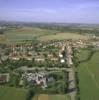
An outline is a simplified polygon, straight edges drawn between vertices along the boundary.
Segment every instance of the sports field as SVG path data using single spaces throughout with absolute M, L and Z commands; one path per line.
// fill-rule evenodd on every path
M 15 88 L 11 87 L 0 87 L 0 100 L 26 100 L 26 92 L 28 92 L 24 89 Z
M 81 63 L 78 68 L 79 82 L 80 92 L 80 96 L 81 100 L 98 100 L 99 98 L 99 52 L 96 52 L 89 61 Z M 79 56 L 80 57 L 83 57 L 81 56 L 80 55 L 79 53 Z M 85 53 L 86 55 L 86 52 Z

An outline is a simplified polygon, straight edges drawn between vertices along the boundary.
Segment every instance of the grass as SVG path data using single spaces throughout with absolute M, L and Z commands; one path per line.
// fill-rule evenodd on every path
M 79 82 L 80 92 L 80 96 L 81 100 L 98 100 L 99 98 L 99 52 L 96 52 L 89 61 L 81 63 L 78 68 L 79 78 Z M 78 55 L 80 56 L 78 57 L 81 57 L 82 60 L 82 58 L 82 53 Z M 87 56 L 86 55 L 86 51 L 85 54 L 83 53 L 83 55 Z M 84 58 L 85 58 L 87 57 L 83 57 Z
M 84 36 L 79 34 L 67 33 L 58 33 L 56 34 L 55 34 L 47 36 L 40 37 L 39 40 L 43 41 L 56 39 L 56 40 L 69 39 L 75 39 L 73 40 L 80 39 L 86 39 L 88 38 Z
M 42 94 L 38 96 L 37 95 L 31 100 L 70 100 L 68 96 L 66 95 L 52 95 Z
M 31 99 L 34 100 L 38 100 L 38 95 L 36 95 Z
M 81 49 L 78 53 L 77 52 L 75 56 L 77 57 L 78 61 L 83 61 L 89 58 L 87 57 L 90 55 L 91 51 L 87 49 Z
M 26 98 L 26 92 L 28 92 L 24 89 L 15 88 L 11 87 L 0 87 L 0 100 L 25 100 Z
M 26 40 L 32 40 L 34 38 L 43 37 L 41 36 L 53 34 L 57 32 L 58 31 L 52 30 L 43 29 L 31 27 L 21 27 L 23 28 L 13 29 L 9 29 L 9 30 L 5 32 L 5 36 L 7 37 L 9 41 L 13 41 Z
M 9 42 L 7 41 L 12 42 L 14 42 L 26 40 L 33 40 L 34 38 L 40 40 L 40 41 L 44 41 L 56 39 L 62 40 L 63 39 L 87 39 L 87 37 L 79 34 L 73 33 L 60 33 L 59 31 L 55 30 L 46 29 L 42 29 L 34 27 L 23 27 L 19 28 L 16 29 L 14 28 L 8 29 L 10 30 L 5 31 L 4 35 L 0 35 L 0 43 L 5 42 Z
M 8 41 L 5 35 L 0 35 L 0 43 L 7 43 Z
M 68 96 L 66 95 L 49 95 L 49 100 L 70 100 Z
M 43 94 L 38 96 L 38 100 L 49 100 L 48 95 L 45 95 Z
M 19 76 L 18 76 L 11 74 L 10 75 L 10 80 L 9 85 L 16 87 L 19 83 Z

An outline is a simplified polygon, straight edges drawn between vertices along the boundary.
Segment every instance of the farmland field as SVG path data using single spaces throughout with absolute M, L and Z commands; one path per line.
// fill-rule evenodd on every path
M 4 35 L 0 35 L 0 43 L 7 43 L 8 42 L 6 36 Z
M 48 95 L 39 95 L 38 98 L 38 100 L 49 100 L 48 97 Z
M 42 94 L 38 96 L 36 96 L 31 100 L 70 100 L 68 96 L 64 95 L 52 95 Z
M 68 32 L 64 33 L 60 33 L 60 31 L 47 29 L 42 29 L 34 27 L 23 27 L 19 28 L 11 28 L 5 31 L 3 35 L 0 35 L 0 43 L 8 41 L 6 42 L 10 41 L 9 42 L 11 41 L 14 42 L 22 40 L 33 40 L 34 38 L 39 40 L 42 41 L 50 40 L 57 39 L 61 40 L 64 39 L 87 39 L 87 37 L 86 36 L 74 33 L 66 33 Z
M 81 100 L 98 100 L 99 98 L 99 52 L 96 52 L 89 61 L 81 63 L 78 68 L 79 82 L 80 92 L 80 96 Z M 79 53 L 80 56 L 78 57 L 83 57 L 81 55 L 83 54 L 80 55 Z M 85 53 L 86 55 L 86 52 Z
M 26 92 L 28 92 L 24 89 L 21 89 L 9 87 L 0 87 L 0 100 L 25 100 L 26 98 Z
M 71 33 L 59 33 L 55 34 L 47 36 L 40 37 L 39 40 L 43 41 L 46 40 L 44 41 L 49 40 L 51 40 L 56 39 L 56 40 L 69 39 L 75 39 L 73 40 L 80 39 L 87 39 L 87 37 L 79 34 L 73 33 L 75 34 Z
M 89 55 L 90 55 L 91 51 L 87 49 L 82 49 L 78 52 L 80 53 L 76 53 L 76 58 L 77 56 L 78 61 L 82 61 L 88 59 Z
M 37 28 L 31 27 L 21 27 L 23 28 L 14 29 L 10 29 L 7 31 L 5 33 L 6 38 L 7 38 L 12 41 L 26 40 L 32 40 L 34 38 L 40 37 L 44 35 L 48 35 L 56 33 L 58 31 L 44 29 Z
M 70 100 L 68 96 L 64 95 L 49 95 L 49 100 Z

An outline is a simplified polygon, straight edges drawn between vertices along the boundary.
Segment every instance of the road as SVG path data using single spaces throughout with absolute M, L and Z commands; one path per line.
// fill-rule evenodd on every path
M 70 97 L 71 100 L 76 100 L 77 89 L 76 86 L 75 76 L 75 72 L 74 68 L 75 70 L 74 65 L 72 60 L 72 56 L 73 52 L 72 49 L 70 45 L 66 45 L 66 54 L 67 64 L 69 68 L 68 73 L 68 93 Z

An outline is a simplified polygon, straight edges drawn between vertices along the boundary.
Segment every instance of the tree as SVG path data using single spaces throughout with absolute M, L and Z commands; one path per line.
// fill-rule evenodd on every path
M 26 100 L 32 100 L 32 98 L 35 94 L 35 92 L 33 88 L 28 90 Z
M 0 30 L 0 34 L 4 34 L 4 30 Z

